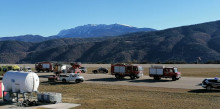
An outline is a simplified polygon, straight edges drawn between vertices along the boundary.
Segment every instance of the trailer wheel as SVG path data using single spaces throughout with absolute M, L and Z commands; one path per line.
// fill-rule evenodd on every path
M 135 79 L 135 75 L 130 75 L 131 80 L 132 79 Z
M 37 72 L 40 72 L 40 70 L 37 70 Z
M 118 79 L 120 79 L 121 76 L 119 74 L 115 74 L 115 77 Z
M 66 83 L 66 79 L 62 79 L 62 82 L 65 83 Z
M 177 80 L 176 76 L 173 76 L 172 79 L 172 81 L 176 81 Z

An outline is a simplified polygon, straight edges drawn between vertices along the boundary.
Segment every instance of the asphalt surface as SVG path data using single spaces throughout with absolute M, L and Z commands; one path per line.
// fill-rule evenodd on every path
M 124 85 L 141 86 L 155 87 L 172 88 L 192 89 L 202 89 L 202 88 L 199 84 L 201 83 L 204 78 L 197 78 L 187 77 L 183 77 L 176 81 L 172 81 L 172 79 L 170 78 L 163 78 L 160 80 L 152 80 L 154 79 L 148 76 L 144 76 L 138 79 L 131 80 L 129 77 L 125 77 L 124 79 L 117 79 L 113 76 L 115 75 L 103 74 L 82 74 L 83 77 L 84 75 L 85 81 L 86 79 L 85 83 L 94 83 L 107 84 Z
M 204 78 L 187 77 L 183 77 L 176 81 L 172 81 L 172 79 L 170 78 L 163 78 L 160 80 L 152 80 L 154 79 L 148 76 L 144 76 L 138 79 L 131 80 L 130 77 L 126 77 L 123 79 L 117 79 L 113 76 L 115 75 L 105 74 L 87 74 L 83 73 L 80 75 L 84 76 L 85 80 L 84 82 L 87 83 L 107 84 L 118 85 L 123 85 L 140 86 L 155 87 L 172 88 L 190 89 L 203 89 L 199 84 L 201 83 Z M 47 77 L 54 74 L 50 73 L 38 73 L 39 76 L 41 81 L 47 81 Z

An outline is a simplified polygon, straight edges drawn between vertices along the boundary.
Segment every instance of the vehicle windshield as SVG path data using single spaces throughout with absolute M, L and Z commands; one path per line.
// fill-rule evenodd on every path
M 177 68 L 174 68 L 174 71 L 175 73 L 178 72 Z
M 143 71 L 143 67 L 142 66 L 138 66 L 138 71 Z
M 31 68 L 27 68 L 27 70 L 31 70 Z

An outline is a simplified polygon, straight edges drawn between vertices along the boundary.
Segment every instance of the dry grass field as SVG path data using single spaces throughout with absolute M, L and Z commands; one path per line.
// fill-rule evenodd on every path
M 193 90 L 185 89 L 160 88 L 149 87 L 143 86 L 138 86 L 116 85 L 104 84 L 86 83 L 82 83 L 78 84 L 70 83 L 65 84 L 61 83 L 52 83 L 42 82 L 39 87 L 39 92 L 57 92 L 62 93 L 63 98 L 63 102 L 65 102 L 81 104 L 82 105 L 76 108 L 81 109 L 101 109 L 105 108 L 116 109 L 122 109 L 124 108 L 133 109 L 133 108 L 142 109 L 173 108 L 186 109 L 190 108 L 197 109 L 207 109 L 211 108 L 215 109 L 220 107 L 220 90 L 207 91 L 204 89 Z M 183 77 L 220 77 L 220 68 L 186 68 L 180 67 L 179 70 L 182 74 Z M 92 73 L 92 70 L 99 68 L 101 66 L 91 66 L 87 67 L 88 71 L 87 73 Z M 148 67 L 144 67 L 144 75 L 148 75 Z M 108 67 L 110 74 L 110 67 L 106 66 Z
M 62 93 L 63 98 L 63 102 L 78 103 L 82 105 L 77 109 L 101 109 L 105 108 L 120 109 L 127 108 L 134 109 L 132 108 L 140 109 L 170 108 L 185 108 L 189 109 L 190 108 L 197 109 L 204 108 L 202 109 L 212 108 L 216 108 L 220 107 L 220 101 L 219 90 L 215 91 L 207 92 L 203 90 L 174 89 L 162 88 L 142 87 L 138 86 L 127 86 L 115 85 L 91 84 L 87 83 L 75 84 L 55 84 L 51 85 L 47 83 L 42 83 L 39 88 L 40 91 L 53 92 L 58 92 Z
M 220 68 L 180 68 L 179 70 L 182 74 L 182 76 L 195 77 L 220 77 Z

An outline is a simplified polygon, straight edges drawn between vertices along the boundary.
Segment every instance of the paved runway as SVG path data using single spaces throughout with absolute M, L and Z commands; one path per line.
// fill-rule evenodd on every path
M 185 77 L 183 77 L 176 81 L 172 81 L 171 78 L 166 78 L 168 79 L 163 78 L 160 80 L 152 80 L 154 79 L 148 76 L 144 76 L 138 79 L 132 80 L 128 77 L 127 77 L 124 79 L 117 79 L 113 76 L 115 75 L 105 74 L 82 74 L 82 77 L 83 75 L 85 79 L 85 83 L 92 83 L 107 84 L 124 85 L 144 86 L 152 87 L 156 87 L 173 88 L 191 89 L 202 89 L 202 88 L 199 84 L 201 83 L 204 78 Z

